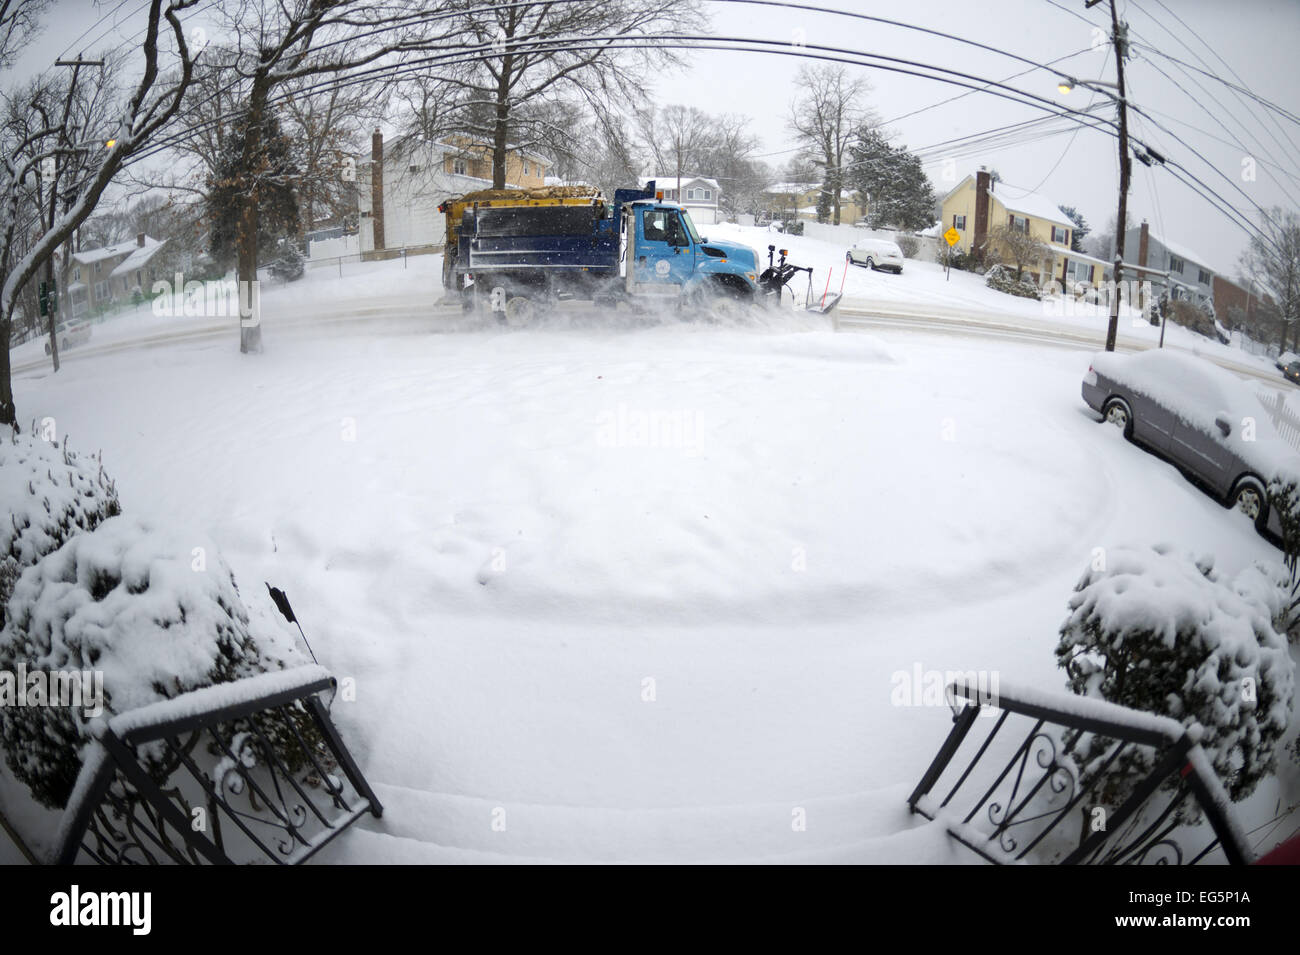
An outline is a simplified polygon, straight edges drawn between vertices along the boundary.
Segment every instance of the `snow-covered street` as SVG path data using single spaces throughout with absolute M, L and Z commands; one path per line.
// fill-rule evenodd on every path
M 483 319 L 421 315 L 419 295 L 435 298 L 436 257 L 374 267 L 364 282 L 332 284 L 322 276 L 268 294 L 265 355 L 240 356 L 234 332 L 130 348 L 71 357 L 57 377 L 35 366 L 14 377 L 20 417 L 53 419 L 76 448 L 101 448 L 126 510 L 214 539 L 250 604 L 267 600 L 263 580 L 287 590 L 320 663 L 356 683 L 358 697 L 331 710 L 387 810 L 329 848 L 321 861 L 969 861 L 938 827 L 908 815 L 904 800 L 951 725 L 947 707 L 892 706 L 893 676 L 920 670 L 989 670 L 1044 690 L 1064 686 L 1052 654 L 1071 590 L 1095 548 L 1163 541 L 1213 557 L 1227 573 L 1279 553 L 1247 523 L 1094 417 L 1079 397 L 1087 353 L 1018 341 L 980 340 L 898 330 L 836 334 L 830 320 L 787 314 L 761 325 L 721 326 L 584 317 L 510 331 Z M 336 293 L 346 284 L 352 297 L 405 294 L 413 306 L 403 316 L 313 324 L 317 311 L 346 312 Z M 866 285 L 910 279 L 853 270 L 853 297 L 867 301 Z M 806 832 L 789 824 L 795 810 L 807 811 Z

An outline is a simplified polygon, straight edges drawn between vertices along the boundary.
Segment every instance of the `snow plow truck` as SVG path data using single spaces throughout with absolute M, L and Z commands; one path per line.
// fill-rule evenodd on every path
M 686 208 L 664 199 L 652 181 L 643 189 L 616 189 L 612 204 L 592 187 L 546 187 L 524 190 L 485 190 L 449 200 L 438 206 L 446 221 L 443 285 L 451 295 L 458 295 L 465 311 L 489 310 L 509 324 L 520 325 L 561 302 L 587 300 L 604 307 L 644 307 L 669 303 L 679 308 L 716 315 L 760 305 L 780 306 L 784 301 L 806 311 L 827 313 L 839 303 L 838 293 L 816 300 L 811 268 L 789 264 L 786 250 L 768 245 L 768 266 L 760 271 L 754 250 L 746 246 L 701 237 Z M 801 273 L 809 277 L 802 303 L 789 285 Z

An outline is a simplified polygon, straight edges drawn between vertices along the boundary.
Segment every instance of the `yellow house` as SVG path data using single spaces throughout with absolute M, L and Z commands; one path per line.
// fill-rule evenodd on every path
M 490 143 L 463 136 L 448 136 L 440 142 L 446 149 L 443 159 L 443 171 L 447 174 L 492 180 L 492 147 Z M 505 180 L 513 188 L 531 188 L 545 185 L 547 167 L 545 158 L 509 146 L 507 153 Z
M 775 217 L 779 218 L 792 212 L 797 218 L 816 221 L 816 209 L 821 190 L 821 183 L 778 182 L 764 190 L 768 200 L 768 210 Z M 856 193 L 845 192 L 841 194 L 840 218 L 841 224 L 853 224 L 866 216 L 866 204 L 858 202 Z
M 943 217 L 942 232 L 954 227 L 962 235 L 954 248 L 967 254 L 977 247 L 986 249 L 992 261 L 1013 262 L 990 236 L 995 230 L 1004 226 L 1024 232 L 1048 249 L 1050 253 L 1041 262 L 1028 264 L 1027 269 L 1040 283 L 1048 279 L 1099 283 L 1102 279 L 1097 259 L 1070 251 L 1070 246 L 1074 225 L 1053 201 L 1041 195 L 1003 184 L 994 184 L 988 172 L 982 169 L 965 178 L 944 197 L 942 204 Z

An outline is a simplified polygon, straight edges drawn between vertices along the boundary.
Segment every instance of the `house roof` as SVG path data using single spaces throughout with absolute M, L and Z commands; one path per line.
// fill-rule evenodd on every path
M 1062 226 L 1068 229 L 1075 228 L 1074 223 L 1059 209 L 1059 204 L 1038 193 L 1021 190 L 1002 182 L 993 188 L 991 195 L 1009 212 L 1018 213 Z M 1002 187 L 1005 192 L 998 192 L 998 186 Z
M 1009 185 L 1004 182 L 991 184 L 990 196 L 1010 212 L 1017 213 L 1046 221 L 1071 229 L 1075 228 L 1074 224 L 1059 208 L 1059 204 L 1039 193 L 1026 191 Z M 944 203 L 969 182 L 974 180 L 974 174 L 969 174 L 942 198 Z M 1004 191 L 998 192 L 1000 186 Z
M 649 181 L 657 181 L 661 186 L 671 182 L 675 185 L 679 177 L 675 174 L 667 175 L 650 174 L 639 178 L 639 184 L 643 189 Z M 711 186 L 716 190 L 720 191 L 720 186 L 716 180 L 696 175 L 681 174 L 680 179 L 683 186 L 690 183 L 701 182 Z
M 141 248 L 135 239 L 132 240 L 94 249 L 83 250 L 72 255 L 72 260 L 80 264 L 91 264 L 121 255 L 128 255 Z M 144 249 L 152 248 L 161 244 L 159 241 L 146 235 L 144 239 Z
M 779 182 L 774 183 L 764 190 L 766 193 L 783 194 L 800 194 L 815 189 L 820 189 L 821 183 Z
M 1214 270 L 1209 266 L 1205 258 L 1193 250 L 1167 240 L 1153 231 L 1148 230 L 1151 239 L 1161 244 L 1168 252 L 1185 261 L 1204 267 L 1213 274 Z M 1128 234 L 1140 234 L 1140 227 L 1127 231 L 1126 236 L 1126 246 L 1132 245 L 1134 253 L 1137 245 L 1127 242 Z
M 146 265 L 162 247 L 166 244 L 166 240 L 162 240 L 151 245 L 147 244 L 143 247 L 138 247 L 111 272 L 110 277 L 114 277 L 127 274 Z

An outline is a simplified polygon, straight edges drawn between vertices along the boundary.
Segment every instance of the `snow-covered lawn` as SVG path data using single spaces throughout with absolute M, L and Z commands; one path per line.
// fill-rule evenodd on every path
M 1057 691 L 1065 684 L 1051 656 L 1072 588 L 1096 548 L 1161 541 L 1214 556 L 1225 574 L 1278 553 L 1246 523 L 1089 414 L 1078 393 L 1087 355 L 1055 348 L 905 334 L 836 334 L 813 320 L 728 329 L 669 322 L 640 328 L 593 318 L 520 331 L 415 315 L 368 326 L 267 325 L 265 355 L 239 356 L 235 337 L 106 354 L 16 379 L 20 417 L 52 417 L 78 448 L 102 447 L 125 510 L 215 539 L 249 603 L 267 600 L 263 580 L 286 589 L 322 665 L 357 682 L 356 702 L 336 701 L 332 712 L 387 809 L 327 851 L 325 861 L 710 860 L 972 861 L 938 830 L 908 815 L 904 801 L 951 725 L 947 708 L 891 706 L 895 672 L 997 669 L 1006 679 Z M 861 273 L 854 282 L 909 282 L 919 268 L 900 276 Z M 280 310 L 307 320 L 327 296 Z M 796 810 L 806 811 L 806 832 L 791 827 Z
M 871 270 L 858 266 L 845 266 L 847 244 L 772 232 L 765 228 L 720 224 L 702 227 L 708 237 L 745 243 L 760 254 L 760 264 L 767 264 L 767 245 L 790 249 L 790 262 L 815 268 L 813 298 L 821 298 L 830 272 L 829 291 L 843 288 L 845 308 L 891 309 L 899 314 L 947 314 L 1040 327 L 1095 332 L 1099 342 L 1104 340 L 1109 319 L 1109 305 L 1094 305 L 1055 298 L 1042 301 L 1017 297 L 987 287 L 983 276 L 957 270 L 945 271 L 939 263 L 908 259 L 901 274 Z M 1166 327 L 1165 345 L 1192 351 L 1269 374 L 1283 388 L 1285 381 L 1270 359 L 1213 341 L 1172 323 Z M 1123 303 L 1119 328 L 1120 338 L 1132 344 L 1155 345 L 1160 339 L 1160 329 Z M 802 275 L 793 285 L 801 299 L 808 285 Z

